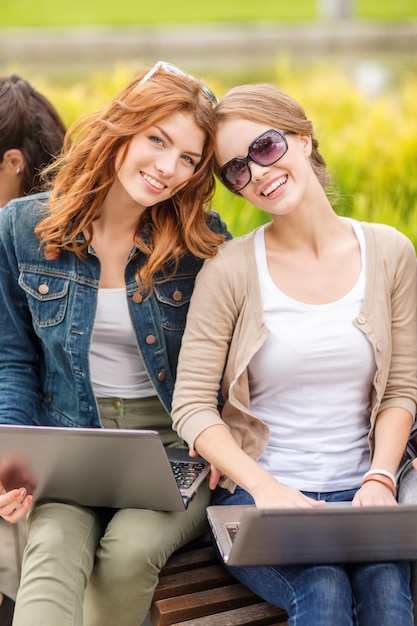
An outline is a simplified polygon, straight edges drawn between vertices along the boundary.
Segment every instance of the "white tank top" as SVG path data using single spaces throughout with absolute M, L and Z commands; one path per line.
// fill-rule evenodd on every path
M 125 288 L 98 289 L 97 307 L 89 356 L 90 376 L 95 397 L 118 397 L 126 399 L 140 398 L 154 396 L 155 392 L 141 358 L 135 334 L 129 313 Z
M 250 363 L 249 372 L 252 411 L 269 425 L 272 437 L 259 463 L 282 483 L 301 490 L 322 492 L 349 489 L 359 486 L 370 464 L 368 443 L 370 391 L 376 367 L 372 346 L 365 335 L 352 323 L 359 313 L 364 294 L 366 261 L 364 237 L 359 223 L 351 221 L 361 248 L 362 267 L 360 276 L 354 288 L 342 298 L 332 303 L 320 305 L 305 304 L 289 297 L 279 290 L 268 273 L 263 227 L 255 235 L 255 251 L 263 302 L 264 320 L 270 331 L 269 337 Z

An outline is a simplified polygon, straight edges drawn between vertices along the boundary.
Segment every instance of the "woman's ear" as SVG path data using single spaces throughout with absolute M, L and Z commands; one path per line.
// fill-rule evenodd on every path
M 4 153 L 3 157 L 2 166 L 9 171 L 11 175 L 14 170 L 15 175 L 21 175 L 25 167 L 25 158 L 22 151 L 19 149 L 9 149 Z
M 303 149 L 307 157 L 310 157 L 312 153 L 312 140 L 311 135 L 299 135 L 301 141 L 303 145 Z
M 23 173 L 25 169 L 25 159 L 21 150 L 15 149 L 10 149 L 4 153 L 3 158 L 0 162 L 0 173 L 1 177 L 0 196 L 0 208 L 12 199 L 19 197 L 22 193 Z

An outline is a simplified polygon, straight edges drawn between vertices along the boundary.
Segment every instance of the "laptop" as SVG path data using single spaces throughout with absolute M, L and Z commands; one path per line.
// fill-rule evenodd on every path
M 8 490 L 15 487 L 26 486 L 36 501 L 47 500 L 69 502 L 92 507 L 139 508 L 166 511 L 185 511 L 209 471 L 209 465 L 201 458 L 191 458 L 185 448 L 165 448 L 157 431 L 137 430 L 6 425 L 0 425 L 0 480 Z
M 363 507 L 352 507 L 350 502 L 340 503 L 328 503 L 325 507 L 304 509 L 258 509 L 254 506 L 236 505 L 207 506 L 208 520 L 221 556 L 227 565 L 240 566 L 249 566 L 334 563 L 409 560 L 417 560 L 417 505 L 410 505 Z

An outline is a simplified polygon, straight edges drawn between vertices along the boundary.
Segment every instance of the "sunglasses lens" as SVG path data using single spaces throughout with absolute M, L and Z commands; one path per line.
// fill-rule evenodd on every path
M 246 161 L 238 159 L 233 159 L 225 165 L 220 171 L 221 178 L 226 186 L 232 191 L 236 192 L 246 186 L 250 180 L 251 174 Z
M 215 94 L 205 85 L 203 85 L 201 89 L 204 96 L 214 105 L 218 104 L 219 100 Z
M 262 166 L 268 166 L 273 164 L 277 161 L 287 152 L 288 146 L 286 141 L 284 132 L 273 129 L 270 129 L 264 133 L 250 144 L 247 157 L 245 159 L 239 158 L 235 158 L 226 163 L 219 171 L 220 176 L 226 186 L 233 192 L 237 192 L 243 189 L 251 180 L 251 171 L 248 162 L 253 161 Z
M 262 135 L 252 143 L 249 149 L 249 156 L 257 163 L 264 166 L 272 165 L 286 153 L 287 149 L 287 144 L 283 135 L 282 135 L 277 131 L 272 129 Z
M 180 68 L 172 64 L 168 63 L 161 62 L 161 67 L 166 71 L 169 73 L 175 74 L 181 76 L 189 77 L 189 75 L 184 71 Z

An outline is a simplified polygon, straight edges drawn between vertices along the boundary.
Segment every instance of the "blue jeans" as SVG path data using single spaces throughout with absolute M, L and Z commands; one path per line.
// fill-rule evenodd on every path
M 375 563 L 285 566 L 281 567 L 228 567 L 229 571 L 240 581 L 265 600 L 288 611 L 288 626 L 392 626 L 396 624 L 403 626 L 413 626 L 412 603 L 410 593 L 410 565 L 407 561 L 391 563 Z M 219 487 L 215 492 L 213 503 L 218 505 L 231 504 L 254 504 L 253 498 L 246 492 L 237 486 L 234 495 Z M 316 500 L 336 501 L 352 500 L 356 490 L 338 492 L 322 493 L 303 492 Z

